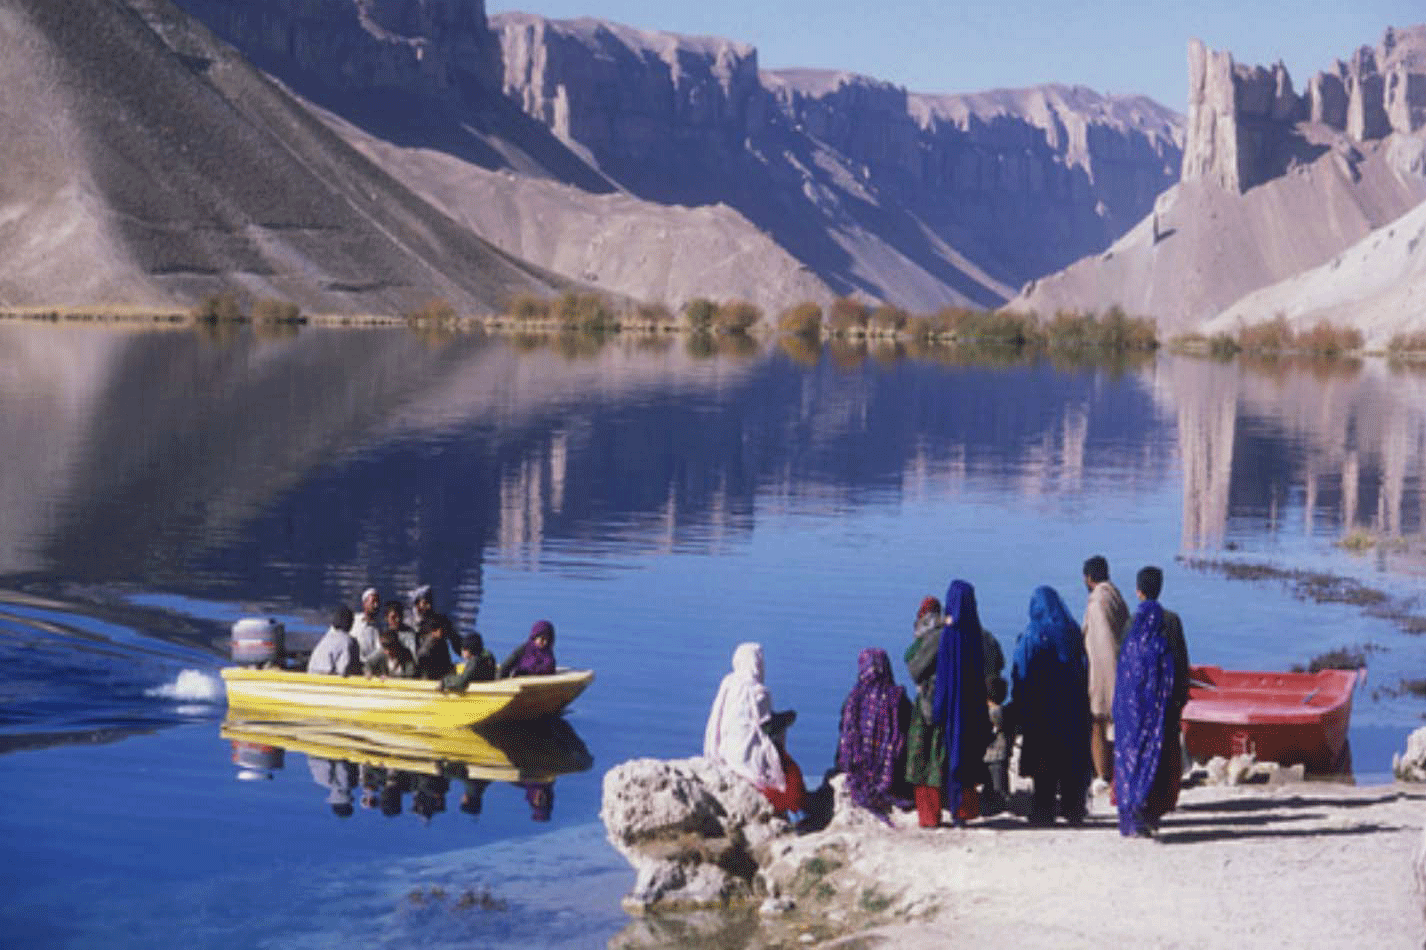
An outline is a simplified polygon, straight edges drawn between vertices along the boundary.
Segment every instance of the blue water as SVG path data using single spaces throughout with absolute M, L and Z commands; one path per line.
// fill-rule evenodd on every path
M 9 795 L 0 822 L 12 858 L 0 870 L 0 932 L 17 947 L 319 947 L 345 945 L 603 946 L 625 923 L 616 903 L 633 874 L 605 842 L 597 818 L 602 772 L 625 758 L 697 753 L 707 708 L 737 642 L 762 641 L 775 705 L 799 710 L 790 748 L 813 780 L 833 759 L 837 715 L 863 646 L 902 651 L 917 603 L 959 576 L 976 583 L 983 619 L 1009 652 L 1036 584 L 1053 583 L 1076 612 L 1082 609 L 1081 560 L 1103 552 L 1123 588 L 1145 562 L 1166 568 L 1164 602 L 1182 614 L 1193 659 L 1229 667 L 1283 668 L 1340 645 L 1373 644 L 1369 685 L 1357 698 L 1351 738 L 1359 781 L 1382 779 L 1426 703 L 1384 690 L 1419 674 L 1426 642 L 1353 605 L 1302 602 L 1280 581 L 1238 582 L 1181 560 L 1200 557 L 1335 571 L 1388 591 L 1404 611 L 1425 614 L 1422 521 L 1426 448 L 1426 382 L 1377 364 L 1325 375 L 1319 367 L 1228 367 L 1168 356 L 1126 367 L 1066 367 L 1035 360 L 993 366 L 901 358 L 799 362 L 778 351 L 698 360 L 677 343 L 661 349 L 618 342 L 578 359 L 465 335 L 434 341 L 399 331 L 308 331 L 278 340 L 0 325 L 0 439 L 14 448 L 0 472 L 0 776 Z M 423 819 L 408 792 L 397 816 L 357 804 L 341 818 L 300 750 L 257 778 L 240 781 L 217 678 L 229 624 L 243 615 L 276 615 L 297 638 L 315 636 L 331 608 L 373 583 L 390 596 L 431 582 L 440 607 L 502 655 L 542 616 L 556 623 L 560 662 L 596 670 L 597 680 L 566 717 L 593 766 L 556 778 L 551 820 L 534 822 L 523 788 L 497 781 L 477 817 L 461 812 L 459 779 L 443 795 L 445 809 Z M 1390 542 L 1356 556 L 1333 544 L 1354 529 Z

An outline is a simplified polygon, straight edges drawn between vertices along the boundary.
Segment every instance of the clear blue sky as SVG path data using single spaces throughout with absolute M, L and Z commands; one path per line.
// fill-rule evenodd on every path
M 845 69 L 885 79 L 921 92 L 963 92 L 1055 82 L 1084 85 L 1100 91 L 1142 93 L 1182 112 L 1186 107 L 1185 44 L 1195 35 L 1214 49 L 1228 49 L 1238 62 L 1267 65 L 1283 59 L 1299 93 L 1310 76 L 1361 45 L 1376 45 L 1387 27 L 1426 22 L 1424 0 L 1199 0 L 1083 0 L 1073 3 L 1027 0 L 967 3 L 929 0 L 703 0 L 673 4 L 656 0 L 487 0 L 488 11 L 521 10 L 553 18 L 596 17 L 647 29 L 731 38 L 756 45 L 762 68 L 811 67 Z

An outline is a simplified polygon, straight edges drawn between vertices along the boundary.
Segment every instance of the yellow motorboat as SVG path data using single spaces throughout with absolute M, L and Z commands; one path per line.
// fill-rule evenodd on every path
M 525 676 L 471 684 L 464 693 L 442 693 L 436 681 L 403 679 L 370 679 L 361 676 L 339 677 L 272 668 L 228 667 L 220 671 L 226 686 L 229 707 L 248 719 L 263 718 L 291 721 L 315 718 L 362 724 L 429 730 L 443 730 L 482 724 L 530 720 L 559 713 L 583 691 L 595 677 L 592 671 L 563 669 L 548 675 Z

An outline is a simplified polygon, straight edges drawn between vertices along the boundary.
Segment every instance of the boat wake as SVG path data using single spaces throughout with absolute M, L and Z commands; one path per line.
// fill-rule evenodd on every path
M 0 593 L 0 753 L 78 742 L 106 742 L 168 726 L 221 716 L 224 691 L 217 673 L 201 669 L 210 659 L 205 653 L 162 633 L 164 618 L 142 615 L 117 617 L 102 608 Z M 211 657 L 213 668 L 221 661 Z
M 173 682 L 163 684 L 145 690 L 145 695 L 149 697 L 206 704 L 220 703 L 224 697 L 224 688 L 220 677 L 193 669 L 185 669 L 178 673 Z

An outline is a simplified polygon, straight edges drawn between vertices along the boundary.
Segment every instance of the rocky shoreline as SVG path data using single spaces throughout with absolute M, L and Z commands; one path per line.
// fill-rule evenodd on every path
M 833 777 L 833 818 L 823 830 L 800 834 L 744 781 L 701 757 L 673 760 L 640 759 L 620 764 L 605 774 L 602 816 L 609 840 L 635 869 L 635 884 L 623 904 L 635 918 L 610 947 L 928 946 L 1007 938 L 1027 947 L 1198 946 L 1249 933 L 1257 946 L 1422 946 L 1426 787 L 1406 782 L 1367 787 L 1304 779 L 1300 771 L 1244 758 L 1213 761 L 1188 773 L 1178 809 L 1165 819 L 1160 836 L 1151 843 L 1120 838 L 1107 797 L 1096 798 L 1085 826 L 1031 829 L 1025 821 L 1029 784 L 1018 786 L 1009 812 L 972 822 L 968 828 L 918 829 L 914 813 L 894 814 L 889 824 L 852 804 Z M 1406 760 L 1426 752 L 1426 729 L 1397 769 L 1402 776 L 1426 764 Z

